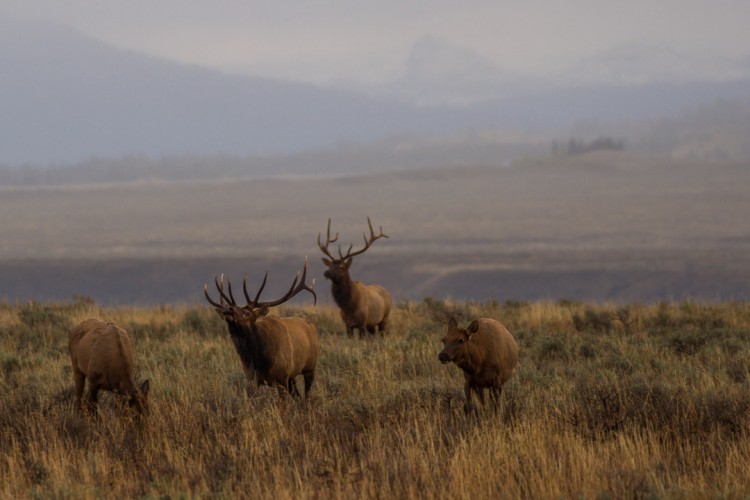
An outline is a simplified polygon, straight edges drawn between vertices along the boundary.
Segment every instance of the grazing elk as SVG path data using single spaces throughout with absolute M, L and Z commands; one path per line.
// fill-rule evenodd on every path
M 214 306 L 216 311 L 227 323 L 230 335 L 249 381 L 254 380 L 256 385 L 267 385 L 276 386 L 282 399 L 286 390 L 293 396 L 301 397 L 294 380 L 300 373 L 304 378 L 306 400 L 308 398 L 315 376 L 316 366 L 320 349 L 319 337 L 315 327 L 305 319 L 297 317 L 277 317 L 268 315 L 270 308 L 286 302 L 303 290 L 311 292 L 316 299 L 313 280 L 311 287 L 305 284 L 307 269 L 307 258 L 300 278 L 299 272 L 286 294 L 278 300 L 264 302 L 258 301 L 266 284 L 268 272 L 253 300 L 248 294 L 246 279 L 243 279 L 243 292 L 247 303 L 244 307 L 236 304 L 230 281 L 227 292 L 224 291 L 223 275 L 215 280 L 220 299 L 218 303 L 209 296 L 207 284 L 204 288 L 204 293 L 209 303 Z
M 465 382 L 464 388 L 466 401 L 464 408 L 467 413 L 471 410 L 471 391 L 476 392 L 483 407 L 485 403 L 484 389 L 489 388 L 492 403 L 496 406 L 502 391 L 502 385 L 513 375 L 519 364 L 518 346 L 510 332 L 499 322 L 493 319 L 481 318 L 474 321 L 465 329 L 458 328 L 456 318 L 450 317 L 447 333 L 442 340 L 444 347 L 437 357 L 442 364 L 453 362 L 464 372 Z
M 150 381 L 146 380 L 137 388 L 134 376 L 133 352 L 130 340 L 126 331 L 112 323 L 108 323 L 97 319 L 87 319 L 72 329 L 69 335 L 69 349 L 71 357 L 77 400 L 81 411 L 86 405 L 92 413 L 96 411 L 97 397 L 100 390 L 112 391 L 117 394 L 123 394 L 129 397 L 128 404 L 142 414 L 148 413 L 147 399 Z M 89 386 L 86 403 L 83 398 L 84 386 L 87 378 Z
M 349 272 L 353 257 L 363 253 L 379 238 L 388 236 L 383 234 L 381 225 L 378 235 L 375 235 L 369 216 L 367 220 L 371 234 L 369 238 L 363 234 L 365 245 L 359 250 L 352 252 L 353 243 L 349 245 L 346 255 L 342 254 L 340 245 L 338 249 L 339 258 L 335 258 L 330 252 L 328 246 L 338 240 L 338 232 L 332 239 L 330 229 L 331 219 L 328 220 L 326 244 L 322 244 L 320 232 L 318 236 L 318 245 L 320 249 L 327 257 L 322 258 L 323 263 L 328 267 L 324 274 L 325 278 L 331 280 L 332 284 L 331 288 L 333 297 L 340 310 L 341 317 L 346 327 L 347 333 L 351 338 L 355 329 L 359 330 L 360 337 L 364 335 L 365 330 L 374 335 L 377 327 L 381 335 L 387 330 L 389 315 L 392 303 L 390 295 L 385 288 L 379 285 L 367 285 L 351 279 Z

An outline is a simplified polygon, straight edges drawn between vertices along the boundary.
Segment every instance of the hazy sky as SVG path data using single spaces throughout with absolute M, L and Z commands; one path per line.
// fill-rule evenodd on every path
M 750 0 L 621 0 L 479 1 L 329 0 L 304 2 L 239 0 L 2 0 L 0 10 L 1 15 L 46 20 L 70 26 L 109 43 L 184 62 L 196 63 L 230 71 L 324 83 L 340 80 L 372 84 L 401 76 L 413 45 L 428 35 L 448 45 L 471 50 L 502 71 L 536 75 L 552 74 L 580 65 L 599 54 L 625 46 L 654 47 L 707 61 L 750 61 Z

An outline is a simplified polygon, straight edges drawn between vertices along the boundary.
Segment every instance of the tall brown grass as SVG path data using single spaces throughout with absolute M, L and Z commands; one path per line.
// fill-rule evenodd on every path
M 394 311 L 392 332 L 384 338 L 346 338 L 334 307 L 288 307 L 280 312 L 307 316 L 321 331 L 322 354 L 310 404 L 291 404 L 280 414 L 275 391 L 263 388 L 251 399 L 246 394 L 244 376 L 223 322 L 206 307 L 102 308 L 87 300 L 56 304 L 0 304 L 0 497 L 123 497 L 208 496 L 265 498 L 490 498 L 748 497 L 750 491 L 750 305 L 742 303 L 671 303 L 647 305 L 596 305 L 564 301 L 556 303 L 423 301 L 398 304 Z M 101 419 L 94 420 L 75 412 L 71 370 L 67 350 L 67 329 L 90 315 L 114 321 L 128 330 L 134 342 L 139 377 L 152 379 L 151 414 L 145 424 L 132 419 L 115 396 L 103 395 Z M 521 346 L 521 368 L 505 387 L 500 408 L 466 416 L 462 410 L 462 376 L 455 366 L 441 366 L 437 359 L 446 318 L 451 314 L 464 323 L 478 316 L 494 317 L 507 325 Z

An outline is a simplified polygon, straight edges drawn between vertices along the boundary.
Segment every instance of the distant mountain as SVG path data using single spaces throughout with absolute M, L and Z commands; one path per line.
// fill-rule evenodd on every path
M 134 153 L 158 156 L 189 153 L 212 154 L 274 153 L 329 145 L 341 140 L 366 141 L 413 128 L 430 129 L 434 121 L 399 104 L 388 104 L 346 92 L 265 79 L 233 76 L 202 68 L 182 65 L 111 47 L 67 29 L 3 20 L 0 27 L 0 162 L 69 162 L 93 156 L 120 156 Z
M 501 69 L 492 61 L 469 49 L 451 44 L 435 36 L 428 35 L 419 39 L 413 46 L 406 59 L 403 73 L 391 81 L 381 85 L 366 87 L 353 87 L 379 98 L 426 106 L 449 106 L 458 107 L 493 101 L 504 101 L 522 95 L 528 95 L 544 89 L 549 85 Z
M 691 98 L 696 85 L 723 94 L 725 85 L 734 82 L 747 88 L 750 81 L 750 56 L 739 60 L 726 57 L 706 57 L 645 43 L 628 43 L 610 48 L 560 71 L 550 71 L 545 77 L 530 77 L 508 71 L 473 50 L 452 44 L 441 38 L 429 35 L 416 40 L 406 58 L 402 74 L 391 81 L 370 87 L 353 85 L 342 88 L 357 89 L 379 98 L 432 106 L 441 105 L 456 106 L 492 102 L 494 107 L 503 102 L 541 98 L 544 102 L 547 94 L 563 96 L 611 91 L 646 95 L 663 85 L 680 90 L 679 95 Z
M 207 155 L 264 155 L 291 154 L 306 150 L 330 148 L 343 143 L 368 143 L 400 135 L 423 136 L 482 130 L 555 130 L 583 120 L 618 120 L 671 113 L 717 98 L 750 94 L 750 80 L 677 84 L 669 83 L 617 86 L 558 86 L 519 81 L 466 52 L 427 38 L 416 46 L 400 86 L 401 98 L 385 91 L 374 97 L 352 91 L 265 79 L 230 75 L 199 67 L 183 65 L 112 47 L 68 29 L 0 18 L 0 165 L 72 163 L 95 157 Z M 444 105 L 446 95 L 458 95 L 467 88 L 483 97 L 479 103 L 465 98 Z

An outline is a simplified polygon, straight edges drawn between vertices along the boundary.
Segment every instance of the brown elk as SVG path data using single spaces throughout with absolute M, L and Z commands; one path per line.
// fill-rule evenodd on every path
M 447 332 L 442 340 L 444 347 L 437 357 L 442 364 L 453 362 L 464 372 L 465 381 L 464 390 L 466 399 L 464 408 L 467 413 L 471 410 L 471 391 L 476 392 L 482 405 L 485 406 L 484 389 L 489 389 L 493 405 L 497 404 L 502 391 L 502 386 L 513 374 L 519 365 L 518 347 L 511 333 L 498 321 L 488 318 L 481 318 L 474 321 L 465 329 L 458 328 L 456 318 L 450 317 Z
M 351 279 L 349 272 L 353 257 L 364 253 L 377 239 L 388 236 L 382 233 L 382 225 L 379 229 L 379 234 L 375 235 L 369 216 L 367 220 L 370 231 L 370 238 L 363 234 L 365 244 L 363 248 L 352 252 L 353 244 L 350 244 L 346 254 L 342 254 L 340 245 L 338 249 L 339 258 L 335 258 L 330 252 L 328 246 L 338 240 L 338 232 L 332 239 L 330 229 L 331 219 L 328 220 L 326 244 L 322 244 L 320 232 L 318 236 L 318 245 L 320 249 L 327 257 L 321 259 L 328 268 L 323 275 L 332 282 L 332 295 L 340 310 L 341 317 L 346 327 L 347 333 L 351 338 L 355 329 L 359 330 L 360 336 L 364 335 L 365 330 L 373 335 L 378 329 L 382 335 L 387 329 L 392 300 L 386 289 L 379 285 L 367 285 Z
M 243 281 L 243 292 L 247 303 L 244 307 L 237 305 L 232 290 L 231 284 L 228 280 L 228 291 L 224 290 L 223 275 L 215 280 L 220 299 L 218 303 L 209 296 L 207 284 L 204 288 L 204 293 L 208 301 L 227 324 L 231 338 L 249 381 L 255 381 L 256 386 L 261 385 L 276 386 L 282 399 L 286 390 L 293 396 L 301 397 L 294 380 L 300 373 L 304 378 L 306 400 L 308 398 L 315 376 L 316 366 L 320 349 L 319 337 L 315 327 L 305 319 L 297 317 L 278 317 L 268 315 L 270 308 L 286 302 L 303 290 L 309 291 L 316 298 L 313 281 L 311 286 L 305 284 L 307 269 L 307 258 L 300 278 L 299 272 L 286 294 L 278 300 L 260 302 L 259 298 L 267 282 L 268 272 L 253 300 L 248 294 L 246 277 Z
M 141 414 L 148 413 L 147 399 L 150 381 L 146 380 L 137 388 L 134 376 L 133 352 L 130 340 L 126 331 L 112 323 L 108 323 L 97 319 L 87 319 L 72 329 L 69 335 L 69 348 L 73 370 L 77 401 L 81 410 L 86 406 L 95 413 L 99 390 L 105 390 L 129 396 L 128 404 Z M 86 402 L 84 402 L 83 395 L 86 379 L 88 379 L 89 388 Z

